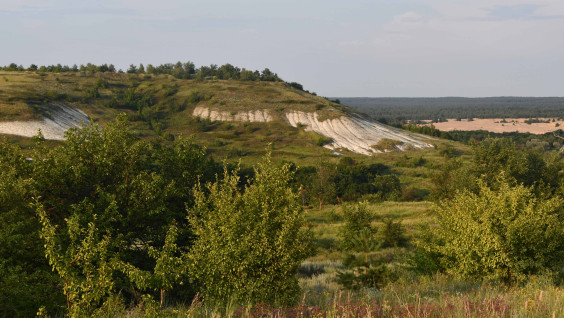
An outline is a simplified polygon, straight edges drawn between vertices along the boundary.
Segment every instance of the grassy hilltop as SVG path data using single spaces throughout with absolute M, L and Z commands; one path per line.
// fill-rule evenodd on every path
M 345 115 L 347 108 L 279 81 L 202 80 L 178 79 L 170 75 L 157 75 L 106 73 L 87 75 L 83 73 L 0 72 L 0 120 L 33 120 L 49 114 L 50 103 L 62 103 L 82 110 L 96 122 L 102 124 L 114 119 L 120 113 L 126 113 L 138 135 L 148 138 L 162 137 L 169 138 L 173 135 L 198 135 L 198 140 L 220 158 L 264 153 L 265 145 L 273 143 L 275 156 L 298 158 L 330 153 L 316 145 L 320 136 L 312 132 L 306 133 L 284 123 L 281 115 L 284 111 L 295 110 L 307 112 L 317 112 L 322 119 Z M 192 112 L 196 106 L 232 113 L 253 110 L 269 110 L 275 122 L 267 123 L 221 123 L 192 117 Z

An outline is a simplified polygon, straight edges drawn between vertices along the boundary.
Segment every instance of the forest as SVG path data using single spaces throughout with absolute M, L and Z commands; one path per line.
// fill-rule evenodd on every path
M 429 120 L 440 121 L 448 119 L 497 118 L 562 118 L 562 108 L 564 104 L 564 98 L 560 97 L 493 97 L 475 98 L 453 97 L 427 98 L 353 98 L 339 97 L 338 100 L 343 104 L 365 113 L 378 120 L 389 124 L 410 122 L 415 123 L 422 120 Z

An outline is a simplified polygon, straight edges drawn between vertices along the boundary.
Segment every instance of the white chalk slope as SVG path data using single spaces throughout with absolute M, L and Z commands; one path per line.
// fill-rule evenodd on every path
M 77 127 L 90 122 L 90 118 L 83 111 L 61 104 L 52 104 L 47 106 L 48 112 L 42 120 L 30 121 L 0 121 L 0 134 L 7 134 L 28 137 L 32 137 L 38 134 L 38 131 L 41 130 L 41 132 L 46 139 L 57 140 L 64 140 L 64 132 L 72 127 Z
M 269 114 L 268 110 L 259 110 L 244 112 L 233 112 L 223 111 L 211 110 L 205 107 L 196 107 L 193 112 L 193 116 L 196 116 L 202 118 L 208 118 L 213 121 L 225 121 L 248 122 L 269 122 L 273 120 L 271 115 Z
M 364 119 L 359 116 L 342 116 L 338 118 L 319 121 L 317 113 L 308 113 L 297 111 L 286 113 L 287 121 L 296 128 L 298 124 L 305 125 L 305 131 L 314 131 L 326 137 L 332 138 L 332 142 L 324 146 L 333 150 L 337 150 L 343 148 L 360 154 L 369 155 L 373 153 L 379 153 L 382 152 L 372 147 L 385 138 L 403 142 L 398 146 L 398 150 L 405 150 L 410 147 L 417 148 L 432 147 L 418 137 L 411 135 L 404 131 L 376 122 L 371 121 Z
M 285 114 L 287 122 L 292 126 L 296 127 L 300 124 L 305 127 L 305 131 L 313 131 L 327 137 L 333 140 L 323 147 L 333 150 L 345 149 L 365 155 L 369 155 L 382 152 L 372 147 L 385 138 L 403 142 L 398 146 L 398 150 L 405 150 L 410 147 L 415 148 L 420 148 L 431 147 L 432 145 L 424 141 L 422 136 L 416 136 L 395 128 L 376 122 L 372 121 L 353 115 L 320 121 L 317 113 L 309 113 L 298 111 L 292 111 Z M 220 111 L 210 110 L 204 107 L 196 107 L 193 112 L 193 115 L 201 118 L 209 118 L 210 120 L 227 121 L 256 122 L 268 122 L 274 120 L 267 110 L 259 110 L 247 112 L 240 112 L 232 113 L 225 111 Z

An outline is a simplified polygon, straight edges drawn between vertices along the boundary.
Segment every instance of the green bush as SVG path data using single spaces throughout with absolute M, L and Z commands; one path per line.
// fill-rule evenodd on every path
M 340 231 L 342 249 L 348 251 L 365 251 L 366 247 L 358 239 L 363 233 L 369 235 L 371 240 L 373 240 L 373 236 L 376 234 L 377 230 L 372 224 L 374 216 L 367 203 L 363 201 L 362 203 L 350 204 L 344 204 L 342 209 L 344 224 Z
M 382 138 L 377 144 L 372 146 L 375 150 L 378 150 L 384 152 L 397 150 L 399 146 L 403 144 L 401 141 L 386 138 Z
M 384 225 L 381 231 L 382 239 L 382 247 L 401 247 L 406 246 L 408 241 L 405 235 L 405 229 L 401 222 L 402 221 L 394 222 L 392 218 L 388 218 L 384 220 Z
M 549 199 L 540 199 L 535 197 L 531 189 L 520 185 L 512 186 L 507 182 L 500 179 L 498 189 L 490 189 L 484 181 L 480 179 L 478 195 L 469 191 L 459 192 L 451 200 L 443 200 L 434 207 L 440 227 L 434 232 L 441 243 L 429 244 L 428 250 L 441 254 L 444 265 L 449 271 L 469 276 L 501 279 L 508 282 L 521 281 L 529 274 L 538 274 L 548 271 L 559 271 L 563 264 L 564 248 L 564 224 L 562 223 L 564 202 L 560 197 Z
M 299 195 L 288 186 L 292 176 L 287 165 L 276 167 L 271 163 L 268 154 L 264 161 L 255 168 L 255 176 L 243 192 L 239 189 L 240 179 L 234 174 L 229 174 L 226 169 L 223 180 L 197 189 L 195 207 L 189 211 L 189 219 L 197 238 L 189 255 L 191 276 L 201 285 L 201 291 L 207 301 L 212 302 L 226 303 L 231 300 L 244 304 L 262 302 L 273 304 L 290 304 L 295 302 L 301 294 L 296 275 L 302 261 L 311 254 L 313 243 L 311 233 L 303 228 L 305 220 Z

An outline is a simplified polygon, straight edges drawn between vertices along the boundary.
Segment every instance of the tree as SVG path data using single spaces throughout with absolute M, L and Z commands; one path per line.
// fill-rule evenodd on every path
M 319 208 L 321 209 L 324 203 L 330 202 L 335 199 L 336 195 L 336 189 L 334 181 L 335 176 L 336 172 L 333 166 L 326 162 L 320 162 L 317 167 L 317 172 L 313 180 L 312 185 L 311 192 L 314 197 L 318 200 L 319 204 Z
M 153 289 L 160 293 L 160 308 L 163 308 L 165 293 L 173 288 L 181 280 L 185 273 L 186 266 L 177 243 L 178 231 L 178 227 L 173 223 L 168 230 L 164 245 L 159 249 L 149 245 L 143 246 L 148 250 L 149 256 L 156 262 L 152 271 L 144 270 L 138 268 L 126 262 L 116 262 L 116 267 L 122 272 L 136 285 L 139 290 Z
M 45 210 L 39 203 L 37 207 L 42 226 L 41 235 L 45 242 L 45 254 L 50 264 L 62 279 L 64 284 L 63 288 L 67 301 L 67 309 L 69 317 L 91 316 L 111 296 L 115 283 L 112 277 L 114 270 L 108 247 L 110 243 L 110 238 L 108 234 L 102 236 L 94 222 L 90 222 L 85 226 L 81 224 L 81 213 L 73 213 L 71 217 L 65 220 L 67 235 L 59 235 L 56 227 L 49 219 Z M 83 209 L 92 210 L 92 205 L 86 203 L 76 206 L 78 210 Z M 109 206 L 110 210 L 116 206 Z M 96 221 L 96 214 L 92 218 Z
M 380 245 L 376 237 L 377 228 L 372 225 L 372 221 L 374 217 L 366 202 L 361 203 L 343 205 L 343 218 L 345 223 L 340 230 L 342 248 L 347 251 L 347 257 L 342 261 L 347 270 L 337 272 L 337 281 L 347 289 L 357 289 L 361 287 L 378 287 L 388 280 L 388 270 L 385 264 L 375 264 L 369 257 L 369 253 L 377 249 Z M 359 252 L 363 253 L 363 257 L 357 257 L 352 252 Z
M 155 74 L 155 69 L 152 64 L 148 64 L 146 69 L 146 73 L 149 74 Z
M 128 70 L 127 69 L 127 73 L 132 74 L 133 74 L 137 73 L 138 69 L 136 68 L 138 67 L 133 64 L 130 64 L 130 66 Z
M 223 179 L 196 189 L 196 202 L 194 208 L 189 210 L 189 219 L 197 238 L 189 255 L 191 276 L 201 285 L 201 291 L 207 301 L 224 302 L 234 300 L 241 303 L 267 302 L 273 304 L 289 304 L 295 302 L 300 293 L 296 275 L 300 264 L 311 252 L 312 240 L 310 232 L 304 228 L 304 217 L 299 195 L 288 186 L 292 178 L 288 165 L 275 167 L 268 156 L 255 169 L 255 176 L 242 192 L 238 187 L 239 181 L 236 171 L 230 174 L 225 170 Z
M 38 244 L 41 225 L 36 217 L 36 213 L 29 203 L 36 194 L 33 186 L 32 163 L 27 160 L 19 147 L 11 143 L 4 138 L 0 138 L 0 304 L 0 317 L 28 317 L 35 316 L 38 308 L 44 305 L 48 311 L 56 315 L 63 315 L 64 295 L 58 289 L 58 279 L 56 274 L 52 273 L 51 268 L 45 258 L 42 244 Z
M 373 214 L 369 209 L 368 205 L 365 201 L 361 203 L 351 204 L 346 204 L 342 207 L 344 223 L 340 231 L 341 241 L 341 246 L 344 250 L 364 252 L 367 259 L 367 253 L 375 248 L 372 243 L 368 244 L 368 240 L 372 242 L 375 240 L 374 236 L 378 230 L 371 224 L 374 218 Z M 364 240 L 359 241 L 358 239 L 362 233 L 364 236 Z
M 445 266 L 449 271 L 469 276 L 497 278 L 510 282 L 521 280 L 530 274 L 536 274 L 561 268 L 564 254 L 564 236 L 563 213 L 564 201 L 560 198 L 542 199 L 536 198 L 531 188 L 520 185 L 514 186 L 502 179 L 498 180 L 500 186 L 495 189 L 488 187 L 485 181 L 480 179 L 478 194 L 467 191 L 458 191 L 452 199 L 440 201 L 434 208 L 440 227 L 435 233 L 438 243 L 428 244 L 427 250 L 439 253 Z
M 162 284 L 152 283 L 145 288 L 133 283 L 133 279 L 119 271 L 125 266 L 146 272 L 159 266 L 160 254 L 151 251 L 173 250 L 172 243 L 180 250 L 185 249 L 192 245 L 192 238 L 186 216 L 186 205 L 191 206 L 193 199 L 190 191 L 199 178 L 207 181 L 216 165 L 210 159 L 204 158 L 204 150 L 191 143 L 191 139 L 179 138 L 171 145 L 156 141 L 150 143 L 139 139 L 130 132 L 125 118 L 121 115 L 116 121 L 106 124 L 103 130 L 94 123 L 80 129 L 72 128 L 66 134 L 67 140 L 64 145 L 53 149 L 40 149 L 33 155 L 32 168 L 34 193 L 38 199 L 37 205 L 43 221 L 42 231 L 45 242 L 54 246 L 48 256 L 52 264 L 63 264 L 56 266 L 63 286 L 68 281 L 76 282 L 71 286 L 80 285 L 104 271 L 110 277 L 111 283 L 100 298 L 93 298 L 91 305 L 76 305 L 80 308 L 100 306 L 118 290 L 129 301 L 140 301 L 143 295 L 163 291 L 162 295 L 173 287 L 181 288 L 174 282 L 161 280 Z M 80 304 L 72 298 L 88 299 L 90 293 L 101 294 L 100 290 L 83 288 L 70 290 L 67 286 L 65 290 L 70 299 L 68 307 L 72 309 L 73 304 Z M 79 266 L 69 255 L 81 257 L 80 245 L 89 244 L 99 252 Z M 174 233 L 178 233 L 179 239 L 167 245 L 172 239 L 167 235 L 170 225 L 175 224 Z M 70 273 L 66 269 L 67 264 L 74 264 Z M 192 293 L 189 286 L 182 291 Z M 105 255 L 111 255 L 111 262 Z
M 279 80 L 279 79 L 276 73 L 271 72 L 268 68 L 265 68 L 262 72 L 260 77 L 261 81 L 275 81 Z

